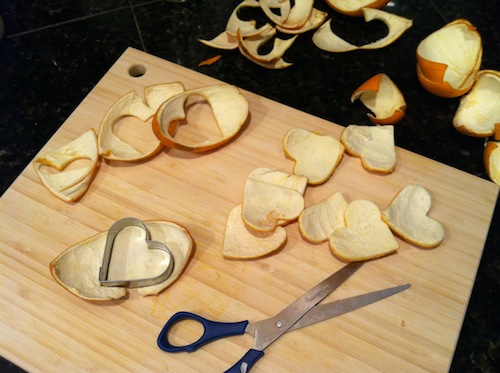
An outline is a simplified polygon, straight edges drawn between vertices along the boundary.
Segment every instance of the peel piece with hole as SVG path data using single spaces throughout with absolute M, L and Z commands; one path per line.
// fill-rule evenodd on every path
M 260 0 L 259 3 L 261 8 L 265 14 L 273 23 L 277 25 L 281 25 L 285 22 L 289 15 L 291 11 L 292 5 L 290 0 Z
M 153 119 L 153 130 L 158 139 L 165 145 L 172 148 L 196 152 L 202 152 L 212 150 L 226 143 L 239 133 L 245 123 L 249 113 L 249 106 L 248 101 L 235 86 L 224 84 L 219 85 L 206 86 L 189 90 L 175 96 L 170 99 L 161 105 Z M 218 129 L 220 133 L 220 137 L 208 139 L 204 141 L 196 143 L 190 143 L 185 140 L 178 140 L 174 137 L 177 129 L 178 122 L 186 118 L 185 104 L 187 99 L 192 96 L 200 96 L 204 98 L 210 107 L 214 115 Z
M 472 88 L 481 64 L 483 51 L 481 36 L 474 26 L 467 19 L 458 19 L 447 24 L 438 30 L 432 33 L 420 42 L 416 49 L 417 65 L 417 76 L 422 86 L 430 92 L 440 97 L 451 98 L 460 96 L 466 93 Z
M 121 298 L 127 294 L 128 290 L 122 287 L 113 287 L 101 286 L 99 279 L 99 272 L 103 257 L 107 235 L 107 230 L 89 238 L 67 249 L 50 263 L 50 271 L 54 279 L 63 287 L 77 297 L 92 301 L 100 301 Z M 181 275 L 191 258 L 194 248 L 194 242 L 188 230 L 176 223 L 164 221 L 146 221 L 145 223 L 150 233 L 151 239 L 165 243 L 174 257 L 174 268 L 169 278 L 161 283 L 136 289 L 139 294 L 144 296 L 157 294 L 173 284 Z M 138 257 L 134 260 L 147 260 L 142 257 Z M 144 251 L 137 251 L 143 254 Z
M 114 131 L 114 126 L 117 121 L 125 117 L 130 116 L 135 117 L 144 122 L 148 121 L 155 113 L 159 105 L 170 98 L 179 94 L 185 90 L 181 83 L 167 83 L 151 86 L 145 88 L 144 92 L 146 104 L 136 92 L 132 91 L 119 99 L 108 111 L 101 122 L 98 135 L 99 152 L 102 157 L 111 160 L 131 162 L 142 160 L 151 157 L 159 152 L 163 146 L 159 140 L 155 139 L 153 140 L 147 151 L 142 151 L 121 139 Z M 145 123 L 141 131 L 151 131 L 150 127 Z
M 236 37 L 238 33 L 244 36 L 251 36 L 256 35 L 263 32 L 273 27 L 268 23 L 258 28 L 256 27 L 257 23 L 255 20 L 243 20 L 239 18 L 239 13 L 242 9 L 247 7 L 254 8 L 258 8 L 261 6 L 259 2 L 254 0 L 243 0 L 239 5 L 235 7 L 226 25 L 225 31 L 230 34 Z
M 272 232 L 278 227 L 297 219 L 304 206 L 304 200 L 303 196 L 307 182 L 307 178 L 275 170 L 264 168 L 260 168 L 251 172 L 246 181 L 241 215 L 244 222 L 248 227 L 258 232 Z
M 273 231 L 269 233 L 264 233 L 255 231 L 245 225 L 241 217 L 242 206 L 238 205 L 231 210 L 228 216 L 224 233 L 223 250 L 223 257 L 227 259 L 251 259 L 267 255 L 283 247 L 286 242 L 287 238 L 286 230 L 282 227 L 278 227 Z
M 500 71 L 488 70 L 480 70 L 477 75 L 476 81 L 473 87 L 461 100 L 458 108 L 453 119 L 453 126 L 460 132 L 467 135 L 475 137 L 486 137 L 494 135 L 495 131 L 495 125 L 500 123 Z
M 240 34 L 239 38 L 240 48 L 246 56 L 250 56 L 253 61 L 268 63 L 280 59 L 291 46 L 297 37 L 297 35 L 287 39 L 274 38 L 272 50 L 265 55 L 259 54 L 259 48 L 263 45 L 271 40 L 276 34 L 276 29 L 273 28 L 254 36 L 243 38 Z
M 317 244 L 327 241 L 333 232 L 340 228 L 345 227 L 345 223 L 344 218 L 345 210 L 348 204 L 341 192 L 335 192 L 325 199 L 304 209 L 299 216 L 298 220 L 299 232 L 306 241 Z
M 361 85 L 351 96 L 351 103 L 358 99 L 369 109 L 375 114 L 367 113 L 372 123 L 381 125 L 390 124 L 395 124 L 401 121 L 405 115 L 406 103 L 402 93 L 394 82 L 383 72 L 374 76 Z
M 382 214 L 382 218 L 387 224 L 393 232 L 405 240 L 420 247 L 429 248 L 433 248 L 439 245 L 443 240 L 445 235 L 443 227 L 439 222 L 427 216 L 432 204 L 431 196 L 425 188 L 419 185 L 408 185 L 400 190 L 396 196 Z
M 41 181 L 48 190 L 57 197 L 66 202 L 72 202 L 78 200 L 88 189 L 98 167 L 99 156 L 97 142 L 97 136 L 92 128 L 76 139 L 56 150 L 47 153 L 42 156 L 36 158 L 33 162 L 35 170 Z M 82 160 L 86 162 L 80 167 L 70 169 L 69 165 L 73 163 Z
M 391 44 L 399 38 L 407 30 L 413 25 L 413 21 L 407 18 L 396 15 L 382 10 L 369 8 L 363 8 L 362 11 L 365 21 L 369 22 L 373 20 L 379 20 L 385 23 L 388 28 L 388 32 L 386 36 L 376 41 L 359 46 L 354 45 L 337 36 L 332 30 L 331 25 L 331 19 L 320 26 L 314 34 L 312 39 L 314 44 L 321 49 L 330 52 L 347 52 L 359 49 L 364 50 L 380 49 Z
M 306 177 L 310 185 L 317 185 L 325 183 L 333 174 L 344 155 L 344 146 L 336 139 L 328 135 L 324 135 L 300 128 L 288 130 L 283 139 L 283 148 L 286 157 L 294 161 L 293 173 L 297 175 Z
M 366 170 L 384 173 L 391 173 L 395 168 L 397 160 L 395 147 L 394 134 L 394 125 L 376 126 L 350 125 L 343 129 L 340 139 L 345 148 L 346 152 L 361 159 L 362 165 Z
M 345 220 L 346 226 L 336 230 L 329 236 L 329 245 L 332 252 L 336 257 L 346 261 L 362 261 L 376 258 L 388 255 L 398 250 L 399 246 L 391 231 L 382 219 L 380 210 L 373 202 L 366 200 L 356 200 L 349 203 L 345 211 Z
M 363 8 L 374 8 L 379 9 L 385 6 L 390 0 L 326 0 L 326 3 L 333 9 L 340 13 L 351 16 L 363 16 L 363 11 L 362 13 Z

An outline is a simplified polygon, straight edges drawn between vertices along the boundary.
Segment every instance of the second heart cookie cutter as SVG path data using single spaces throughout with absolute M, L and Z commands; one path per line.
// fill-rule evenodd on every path
M 150 240 L 150 233 L 143 221 L 135 218 L 124 218 L 114 223 L 108 231 L 102 264 L 99 274 L 99 281 L 101 285 L 109 287 L 113 286 L 120 287 L 135 288 L 155 285 L 164 281 L 171 275 L 174 267 L 174 258 L 168 247 L 163 243 L 158 241 Z M 157 276 L 148 278 L 130 279 L 124 279 L 112 280 L 108 279 L 108 275 L 115 239 L 119 232 L 130 226 L 141 228 L 145 231 L 146 237 L 145 239 L 150 249 L 161 250 L 168 254 L 170 260 L 168 265 L 164 272 Z

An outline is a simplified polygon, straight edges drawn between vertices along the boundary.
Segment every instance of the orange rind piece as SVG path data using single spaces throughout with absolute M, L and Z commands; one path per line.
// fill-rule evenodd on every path
M 477 75 L 475 84 L 472 88 L 461 100 L 458 108 L 453 119 L 453 126 L 460 132 L 467 135 L 475 137 L 486 137 L 494 135 L 495 131 L 495 126 L 500 123 L 500 71 L 488 70 L 480 70 Z
M 212 150 L 226 143 L 239 133 L 246 121 L 249 113 L 249 102 L 234 85 L 222 84 L 192 89 L 179 94 L 166 101 L 160 106 L 153 119 L 153 131 L 161 143 L 169 147 L 187 151 L 200 152 Z M 192 97 L 202 97 L 197 103 L 208 106 L 215 120 L 218 134 L 200 141 L 197 136 L 182 138 L 176 138 L 176 134 L 182 121 L 186 120 L 186 102 Z M 185 123 L 186 127 L 194 128 L 198 125 L 202 126 L 211 119 L 205 114 L 195 123 Z M 200 131 L 196 131 L 194 135 L 198 135 Z
M 304 200 L 303 196 L 307 183 L 307 178 L 300 176 L 266 168 L 260 168 L 251 172 L 246 181 L 241 216 L 246 226 L 255 231 L 260 232 L 271 232 L 275 231 L 277 227 L 287 224 L 292 221 L 296 220 L 304 208 Z
M 344 153 L 344 146 L 336 139 L 328 135 L 324 135 L 300 128 L 288 130 L 283 139 L 283 149 L 286 157 L 294 161 L 293 173 L 297 175 L 306 177 L 310 185 L 319 185 L 325 183 L 333 174 L 343 157 Z
M 44 186 L 54 195 L 64 201 L 71 202 L 78 200 L 88 189 L 98 167 L 99 156 L 97 142 L 97 136 L 92 128 L 76 139 L 56 150 L 47 153 L 42 156 L 36 158 L 33 163 L 36 172 Z
M 372 123 L 380 125 L 395 124 L 401 121 L 405 115 L 405 111 L 407 106 L 403 95 L 395 83 L 383 72 L 372 77 L 355 90 L 350 99 L 353 103 L 357 98 L 369 109 L 374 113 L 367 113 Z
M 274 38 L 275 37 L 276 33 L 276 29 L 272 28 L 254 36 L 243 38 L 240 34 L 239 39 L 239 43 L 240 50 L 244 55 L 249 57 L 253 62 L 270 63 L 281 59 L 285 52 L 289 49 L 296 39 L 297 35 L 287 39 Z M 273 46 L 272 50 L 265 55 L 259 54 L 259 47 L 260 48 L 274 37 Z
M 438 30 L 432 33 L 420 42 L 416 49 L 417 65 L 417 76 L 422 86 L 431 93 L 441 97 L 448 98 L 458 97 L 468 92 L 473 86 L 481 64 L 483 51 L 481 36 L 474 26 L 466 19 L 458 19 L 447 24 Z
M 77 297 L 91 301 L 100 301 L 123 298 L 128 292 L 126 287 L 111 286 L 102 286 L 99 280 L 99 274 L 106 245 L 107 231 L 91 237 L 67 249 L 53 260 L 50 264 L 50 271 L 54 279 L 64 288 Z M 150 233 L 151 239 L 165 244 L 172 255 L 173 261 L 173 270 L 169 277 L 164 281 L 158 284 L 143 287 L 135 289 L 140 295 L 145 296 L 157 294 L 170 286 L 179 278 L 191 259 L 194 248 L 194 242 L 188 230 L 176 223 L 165 221 L 146 221 L 144 223 Z M 114 260 L 121 265 L 127 263 L 122 270 L 126 271 L 125 276 L 129 279 L 147 277 L 151 277 L 155 275 L 154 271 L 163 270 L 162 263 L 157 264 L 151 261 L 157 259 L 164 261 L 164 256 L 157 256 L 145 247 L 146 243 L 134 230 L 123 232 L 123 237 L 132 242 L 127 249 L 119 250 L 112 254 L 120 256 L 112 259 L 112 266 Z
M 365 21 L 369 22 L 373 20 L 379 20 L 385 23 L 388 28 L 388 32 L 386 36 L 376 41 L 359 46 L 354 45 L 337 36 L 332 30 L 331 25 L 331 19 L 322 24 L 314 34 L 312 39 L 314 44 L 321 49 L 330 52 L 347 52 L 361 49 L 366 50 L 379 49 L 388 46 L 398 39 L 401 35 L 413 25 L 413 21 L 407 18 L 396 15 L 382 10 L 370 8 L 363 8 L 362 11 Z
M 495 183 L 500 185 L 500 124 L 495 124 L 495 133 L 493 141 L 487 141 L 483 154 L 483 159 L 486 171 L 490 179 Z
M 326 0 L 326 2 L 331 8 L 340 13 L 351 16 L 363 16 L 363 8 L 374 8 L 379 9 L 385 6 L 390 0 Z
M 285 245 L 287 238 L 286 230 L 282 227 L 278 227 L 273 231 L 269 233 L 258 232 L 248 228 L 243 221 L 241 216 L 242 206 L 238 205 L 231 210 L 228 216 L 224 233 L 223 252 L 223 257 L 227 259 L 252 259 L 271 254 Z
M 101 122 L 98 135 L 99 154 L 104 158 L 111 160 L 130 162 L 142 160 L 149 158 L 156 154 L 162 149 L 163 145 L 155 137 L 151 130 L 151 127 L 145 123 L 155 114 L 157 109 L 163 102 L 185 90 L 181 83 L 167 83 L 146 87 L 144 91 L 145 103 L 134 90 L 119 99 L 108 111 Z M 115 131 L 115 126 L 118 121 L 128 117 L 134 117 L 140 120 L 143 128 L 138 129 L 134 127 L 134 133 L 128 137 L 140 138 L 138 130 L 146 137 L 144 146 L 145 150 L 140 150 L 122 139 Z

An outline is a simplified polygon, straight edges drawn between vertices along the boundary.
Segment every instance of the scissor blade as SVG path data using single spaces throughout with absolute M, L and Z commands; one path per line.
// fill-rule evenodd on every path
M 311 325 L 352 311 L 381 300 L 405 290 L 411 286 L 409 283 L 404 285 L 398 286 L 364 294 L 324 304 L 318 305 L 312 309 L 287 331 L 291 331 Z
M 255 350 L 263 350 L 291 328 L 292 326 L 315 306 L 337 288 L 362 266 L 363 262 L 351 262 L 318 284 L 284 309 L 274 317 L 256 323 L 247 328 L 246 332 L 255 335 Z

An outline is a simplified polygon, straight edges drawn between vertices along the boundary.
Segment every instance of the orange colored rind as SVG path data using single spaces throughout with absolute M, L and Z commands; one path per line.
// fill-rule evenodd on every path
M 161 143 L 171 148 L 196 152 L 202 152 L 212 150 L 224 144 L 233 138 L 242 128 L 246 121 L 249 111 L 248 101 L 237 88 L 231 85 L 222 84 L 220 85 L 206 86 L 186 91 L 173 97 L 165 102 L 160 106 L 153 119 L 153 131 Z M 175 138 L 180 122 L 186 119 L 186 103 L 188 98 L 199 95 L 209 105 L 215 119 L 219 134 L 219 136 L 208 138 L 202 141 L 192 141 L 188 139 L 177 139 Z M 199 119 L 202 126 L 204 121 L 209 119 L 206 116 Z M 195 123 L 187 123 L 187 125 L 192 125 Z
M 438 96 L 448 98 L 458 97 L 468 92 L 474 84 L 482 59 L 482 42 L 480 34 L 467 19 L 457 19 L 431 34 L 421 41 L 416 50 L 417 62 L 417 76 L 422 86 L 430 92 Z
M 382 125 L 393 124 L 397 123 L 403 119 L 407 105 L 401 92 L 394 82 L 383 72 L 374 76 L 365 82 L 358 88 L 354 92 L 351 96 L 351 103 L 358 99 L 368 108 L 375 114 L 373 116 L 370 112 L 368 115 L 372 123 Z
M 346 15 L 359 17 L 363 16 L 362 8 L 374 8 L 379 9 L 385 6 L 390 0 L 353 0 L 349 1 L 341 0 L 326 0 L 326 3 L 333 9 L 338 12 Z
M 500 124 L 500 71 L 488 70 L 483 70 L 478 72 L 475 84 L 468 94 L 461 99 L 460 104 L 453 119 L 453 126 L 460 132 L 467 135 L 475 137 L 486 137 L 494 135 L 496 125 Z

